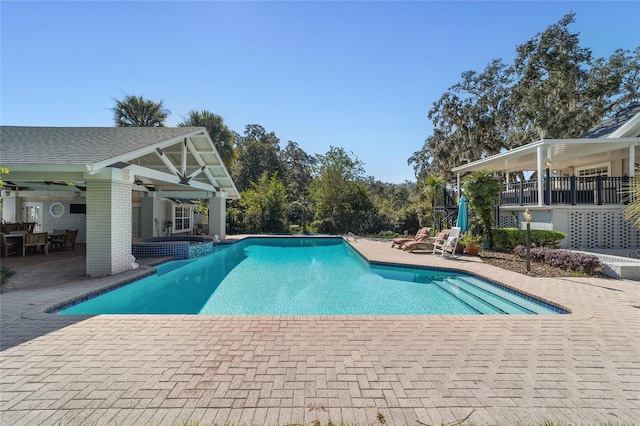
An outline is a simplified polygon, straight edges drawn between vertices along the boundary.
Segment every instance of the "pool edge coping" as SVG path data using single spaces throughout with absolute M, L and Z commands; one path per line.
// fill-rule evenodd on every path
M 443 270 L 460 271 L 466 274 L 500 285 L 562 309 L 568 312 L 566 314 L 558 313 L 549 314 L 521 315 L 516 314 L 510 315 L 485 314 L 481 315 L 436 315 L 406 314 L 384 315 L 240 315 L 236 314 L 214 315 L 174 314 L 162 314 L 163 316 L 172 315 L 179 317 L 188 317 L 209 319 L 214 318 L 224 318 L 262 320 L 274 320 L 278 319 L 293 320 L 312 320 L 316 321 L 320 319 L 351 320 L 406 318 L 416 319 L 423 318 L 433 319 L 437 318 L 462 320 L 466 318 L 476 319 L 480 317 L 488 319 L 495 318 L 551 318 L 555 319 L 560 318 L 575 320 L 584 320 L 594 318 L 591 313 L 577 310 L 555 302 L 550 302 L 546 298 L 533 294 L 528 291 L 514 287 L 495 279 L 491 279 L 475 271 L 468 271 L 458 268 L 445 268 L 433 266 L 433 268 Z M 107 283 L 69 299 L 55 303 L 48 302 L 32 308 L 24 313 L 22 317 L 28 319 L 49 319 L 57 314 L 52 311 L 79 300 L 89 299 L 88 296 L 108 291 L 154 274 L 156 270 L 155 266 L 173 260 L 169 258 L 158 258 L 158 261 L 138 268 L 98 279 L 106 281 L 112 278 L 120 277 L 116 282 Z M 420 265 L 372 260 L 363 253 L 349 241 L 348 237 L 339 235 L 320 235 L 316 236 L 302 235 L 306 237 L 340 238 L 369 264 L 376 263 L 385 265 L 420 268 Z M 115 317 L 144 316 L 154 317 L 160 314 L 98 314 L 94 315 L 68 315 L 80 318 L 91 318 L 97 316 L 111 316 Z M 262 235 L 246 235 L 224 245 L 232 245 L 250 238 L 262 238 Z M 275 235 L 263 237 L 271 238 L 276 237 L 285 238 L 289 237 L 300 238 L 295 236 Z M 426 269 L 430 266 L 422 266 Z

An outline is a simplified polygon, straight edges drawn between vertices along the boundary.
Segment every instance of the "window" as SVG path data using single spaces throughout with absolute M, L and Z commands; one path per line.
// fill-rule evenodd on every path
M 174 203 L 173 208 L 173 228 L 172 233 L 180 233 L 187 232 L 191 231 L 192 227 L 193 206 L 175 205 Z
M 600 175 L 601 176 L 606 177 L 609 175 L 610 167 L 611 163 L 599 163 L 601 164 L 596 164 L 583 167 L 576 167 L 575 172 L 576 177 L 592 177 Z
M 50 214 L 55 217 L 57 218 L 61 217 L 64 213 L 65 210 L 64 205 L 58 202 L 54 202 L 50 207 Z

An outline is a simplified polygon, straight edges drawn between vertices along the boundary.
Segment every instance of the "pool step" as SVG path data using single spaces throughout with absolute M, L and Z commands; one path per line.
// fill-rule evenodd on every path
M 484 302 L 492 304 L 490 305 L 499 310 L 499 313 L 514 314 L 526 313 L 529 314 L 534 312 L 504 297 L 505 295 L 500 293 L 499 288 L 488 284 L 486 286 L 479 286 L 466 280 L 467 277 L 456 277 L 456 280 L 448 280 L 453 281 L 452 284 L 457 286 L 468 293 L 473 295 L 484 301 L 487 295 L 492 297 L 491 302 Z
M 454 278 L 446 277 L 433 278 L 432 282 L 444 291 L 449 293 L 479 313 L 484 314 L 504 314 L 504 312 L 498 308 L 486 302 L 481 298 L 474 294 L 465 290 L 460 284 L 456 283 Z
M 526 295 L 517 295 L 509 291 L 486 282 L 480 279 L 470 276 L 460 277 L 460 278 L 471 285 L 496 295 L 509 302 L 536 314 L 543 314 L 556 313 L 555 311 L 544 306 L 532 300 L 528 300 Z

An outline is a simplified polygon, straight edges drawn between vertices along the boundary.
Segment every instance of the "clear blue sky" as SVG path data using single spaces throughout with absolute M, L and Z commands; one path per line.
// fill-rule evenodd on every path
M 468 70 L 481 71 L 493 57 L 512 62 L 516 48 L 573 10 L 578 16 L 571 32 L 580 32 L 581 46 L 591 48 L 595 57 L 608 57 L 617 47 L 631 50 L 640 44 L 640 1 L 587 1 L 510 1 L 304 2 L 127 1 L 113 2 L 83 1 L 68 2 L 1 1 L 0 121 L 2 125 L 60 126 L 113 126 L 112 101 L 128 93 L 163 102 L 171 112 L 167 125 L 176 126 L 191 109 L 205 109 L 221 115 L 232 130 L 242 133 L 246 124 L 260 124 L 280 137 L 282 148 L 289 139 L 295 141 L 309 154 L 326 153 L 331 145 L 343 147 L 365 163 L 366 174 L 382 181 L 398 183 L 415 178 L 407 160 L 420 147 L 433 128 L 425 115 L 435 101 Z

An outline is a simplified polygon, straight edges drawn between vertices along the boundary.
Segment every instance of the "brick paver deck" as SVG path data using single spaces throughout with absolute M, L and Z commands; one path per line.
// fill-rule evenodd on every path
M 535 279 L 482 264 L 476 259 L 462 256 L 452 260 L 429 254 L 410 254 L 389 247 L 389 243 L 360 239 L 352 245 L 371 260 L 453 267 L 467 270 L 553 301 L 573 311 L 567 315 L 515 316 L 355 316 L 333 317 L 257 316 L 102 315 L 90 317 L 75 317 L 44 314 L 46 308 L 125 278 L 144 272 L 145 267 L 114 277 L 99 279 L 73 279 L 52 285 L 56 263 L 18 270 L 17 287 L 0 296 L 0 390 L 0 425 L 166 425 L 198 420 L 200 424 L 268 424 L 334 422 L 377 424 L 379 412 L 389 424 L 439 424 L 465 418 L 476 424 L 538 423 L 547 420 L 590 424 L 608 421 L 632 424 L 640 419 L 640 282 L 579 278 Z

